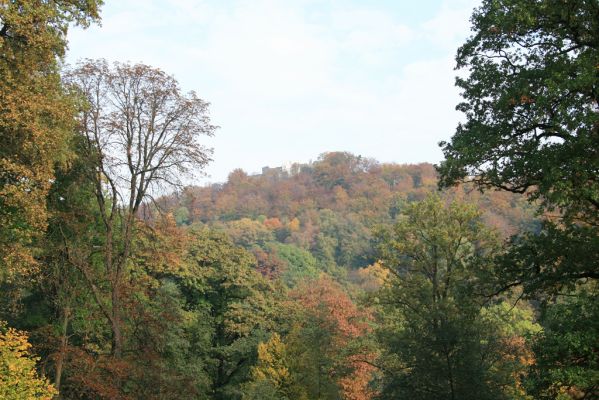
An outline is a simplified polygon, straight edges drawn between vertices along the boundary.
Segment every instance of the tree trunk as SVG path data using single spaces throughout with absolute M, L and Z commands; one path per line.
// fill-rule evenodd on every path
M 65 356 L 67 348 L 68 340 L 68 325 L 71 313 L 70 308 L 66 307 L 63 311 L 63 316 L 61 337 L 60 348 L 55 367 L 55 374 L 54 385 L 56 389 L 60 392 L 60 388 L 62 375 Z M 61 397 L 59 392 L 58 397 L 59 398 Z
M 455 400 L 455 391 L 453 374 L 451 360 L 450 362 L 449 349 L 448 351 L 447 348 L 445 352 L 448 371 L 448 379 L 450 387 L 451 399 Z
M 108 225 L 107 227 L 104 260 L 107 273 L 110 278 L 111 292 L 111 302 L 110 321 L 112 334 L 111 349 L 112 355 L 117 358 L 120 358 L 122 354 L 122 334 L 120 304 L 120 266 L 118 260 L 114 260 L 114 254 L 112 226 Z
M 112 355 L 117 358 L 121 358 L 122 354 L 123 343 L 121 321 L 120 306 L 120 282 L 116 281 L 114 284 L 112 292 L 112 316 L 111 320 L 112 340 Z

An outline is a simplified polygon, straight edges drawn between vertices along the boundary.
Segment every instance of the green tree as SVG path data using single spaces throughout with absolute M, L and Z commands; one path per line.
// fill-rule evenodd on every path
M 174 214 L 175 218 L 176 221 L 178 225 L 189 225 L 190 219 L 190 213 L 187 207 L 182 206 L 177 209 Z
M 544 238 L 536 241 L 531 235 L 524 237 L 530 252 L 539 254 L 534 266 L 507 283 L 517 285 L 527 280 L 542 278 L 546 266 L 553 265 L 557 267 L 548 279 L 556 284 L 571 283 L 587 278 L 599 279 L 597 258 L 589 260 L 571 259 L 555 250 L 567 246 L 569 254 L 599 254 L 599 182 L 597 178 L 599 169 L 599 79 L 597 68 L 599 57 L 599 4 L 595 1 L 578 0 L 574 1 L 552 0 L 535 1 L 515 0 L 487 0 L 472 16 L 474 34 L 457 52 L 457 68 L 470 70 L 469 77 L 457 79 L 457 86 L 461 88 L 464 101 L 456 107 L 466 115 L 466 122 L 459 125 L 450 143 L 441 143 L 446 158 L 439 167 L 442 187 L 466 180 L 474 181 L 480 189 L 497 188 L 518 193 L 527 193 L 531 200 L 540 200 L 543 210 L 559 212 L 563 218 L 559 225 L 545 221 Z M 512 270 L 523 269 L 520 262 Z
M 542 360 L 559 358 L 558 354 L 577 354 L 582 346 L 597 352 L 599 337 L 591 328 L 583 336 L 575 325 L 556 323 L 563 315 L 574 315 L 580 307 L 577 303 L 555 299 L 563 294 L 577 295 L 578 290 L 588 290 L 596 296 L 596 281 L 599 277 L 599 144 L 599 73 L 597 68 L 599 57 L 599 2 L 583 0 L 486 0 L 472 15 L 473 34 L 457 52 L 457 68 L 470 71 L 468 77 L 456 79 L 461 90 L 465 100 L 456 107 L 466 115 L 466 122 L 459 125 L 450 143 L 441 143 L 446 158 L 439 167 L 442 187 L 471 179 L 480 189 L 497 188 L 517 193 L 526 193 L 531 201 L 538 201 L 540 212 L 553 213 L 556 218 L 544 220 L 540 233 L 527 233 L 513 238 L 505 254 L 499 261 L 497 293 L 519 285 L 523 287 L 524 295 L 549 300 L 542 303 L 546 315 L 553 315 L 552 309 L 561 313 L 545 319 L 547 333 L 536 339 L 536 343 L 550 343 L 550 338 L 562 337 L 560 353 L 556 353 L 554 346 L 535 346 L 537 364 L 532 370 L 543 377 L 544 388 L 560 388 L 566 380 L 573 385 L 571 393 L 558 393 L 563 398 L 581 398 L 596 395 L 596 390 L 586 384 L 590 371 L 597 371 L 597 364 L 590 357 L 581 357 L 575 369 L 564 364 L 562 373 L 569 375 L 566 379 L 556 372 L 555 365 Z M 597 309 L 589 307 L 581 314 L 590 322 L 599 319 Z M 547 380 L 552 376 L 556 379 L 552 384 Z M 536 384 L 535 395 L 541 394 Z
M 251 367 L 255 363 L 258 343 L 265 341 L 277 323 L 275 315 L 277 297 L 270 283 L 255 270 L 255 261 L 249 252 L 232 244 L 226 236 L 219 232 L 194 228 L 190 233 L 191 237 L 186 257 L 187 271 L 179 279 L 187 303 L 186 307 L 198 315 L 198 320 L 206 323 L 203 342 L 194 347 L 194 351 L 199 352 L 205 360 L 205 369 L 210 379 L 210 394 L 215 399 L 241 399 L 241 387 L 251 379 Z
M 319 271 L 317 267 L 317 262 L 311 253 L 294 245 L 276 243 L 271 246 L 276 252 L 277 256 L 287 264 L 282 276 L 283 281 L 290 287 L 294 286 L 299 282 L 305 279 L 317 277 Z
M 528 1 L 524 0 L 487 0 L 473 13 L 472 20 L 474 34 L 457 52 L 457 68 L 470 70 L 468 77 L 456 79 L 465 100 L 456 107 L 466 115 L 466 122 L 459 125 L 450 143 L 441 143 L 446 158 L 440 167 L 442 184 L 447 185 L 470 177 L 482 187 L 495 187 L 521 193 L 528 192 L 535 198 L 541 197 L 547 207 L 560 207 L 573 216 L 596 220 L 599 207 L 599 183 L 596 178 L 599 165 L 599 113 L 597 107 L 599 96 L 597 61 L 599 57 L 599 5 L 596 1 L 578 0 L 571 1 L 557 0 Z
M 533 338 L 533 348 L 535 352 L 536 359 L 531 368 L 530 374 L 525 384 L 535 399 L 577 399 L 594 398 L 599 392 L 599 352 L 597 352 L 597 338 L 599 338 L 599 305 L 596 294 L 587 288 L 578 292 L 544 308 L 540 318 L 545 330 Z
M 382 265 L 389 270 L 391 278 L 380 294 L 382 324 L 378 332 L 382 354 L 381 361 L 383 374 L 381 398 L 439 399 L 504 399 L 502 386 L 516 383 L 504 380 L 504 374 L 495 373 L 496 363 L 501 362 L 501 355 L 496 349 L 498 341 L 495 335 L 496 328 L 481 316 L 481 306 L 473 294 L 478 283 L 490 267 L 489 258 L 497 248 L 495 234 L 482 225 L 479 213 L 473 207 L 458 203 L 445 204 L 439 197 L 433 196 L 405 208 L 405 213 L 390 231 L 383 231 L 379 234 L 380 242 L 379 247 Z
M 338 383 L 334 378 L 334 373 L 339 352 L 334 343 L 336 330 L 336 326 L 326 314 L 328 310 L 325 304 L 319 304 L 317 310 L 307 310 L 302 316 L 302 322 L 295 324 L 287 337 L 289 352 L 292 362 L 292 371 L 297 382 L 301 389 L 297 391 L 306 398 L 315 400 L 336 399 L 341 396 L 341 389 Z
M 353 213 L 348 213 L 344 215 L 340 213 L 336 213 L 329 209 L 324 209 L 319 212 L 320 235 L 325 237 L 319 238 L 319 242 L 328 248 L 334 245 L 334 254 L 337 265 L 347 267 L 345 268 L 363 266 L 373 262 L 371 251 L 372 245 L 370 231 L 364 224 L 360 215 Z
M 187 309 L 184 296 L 181 289 L 174 280 L 168 278 L 156 279 L 144 278 L 150 284 L 137 290 L 134 299 L 127 305 L 133 309 L 129 322 L 134 333 L 128 343 L 127 349 L 135 355 L 129 361 L 131 366 L 128 379 L 122 386 L 125 392 L 133 394 L 136 399 L 183 399 L 193 400 L 206 397 L 211 391 L 211 377 L 209 373 L 209 358 L 205 356 L 210 344 L 208 337 L 213 328 L 203 313 Z M 139 272 L 139 279 L 144 275 Z
M 225 232 L 230 236 L 234 243 L 248 249 L 256 245 L 263 246 L 267 243 L 274 241 L 274 235 L 265 225 L 258 221 L 247 218 L 243 218 L 241 219 L 228 222 L 224 225 Z
M 93 265 L 94 246 L 100 245 L 102 241 L 99 214 L 95 204 L 93 184 L 87 178 L 87 170 L 93 166 L 80 155 L 82 142 L 75 137 L 71 142 L 71 148 L 75 156 L 63 166 L 55 169 L 55 180 L 47 197 L 47 206 L 49 215 L 47 231 L 40 243 L 43 247 L 43 252 L 37 256 L 43 267 L 43 273 L 37 275 L 36 283 L 28 299 L 28 313 L 20 320 L 26 329 L 43 330 L 51 326 L 58 340 L 46 336 L 35 345 L 48 350 L 49 372 L 53 375 L 55 387 L 60 390 L 63 375 L 66 371 L 69 344 L 69 337 L 87 335 L 84 331 L 73 332 L 71 328 L 74 320 L 89 318 L 90 313 L 97 309 L 93 297 L 89 297 L 89 287 L 78 267 Z

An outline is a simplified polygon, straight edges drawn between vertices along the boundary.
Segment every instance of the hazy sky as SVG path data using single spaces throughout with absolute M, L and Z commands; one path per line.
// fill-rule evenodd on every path
M 214 160 L 206 170 L 209 176 L 202 181 L 223 182 L 231 170 L 239 167 L 249 172 L 259 171 L 262 166 L 277 166 L 289 161 L 305 162 L 316 159 L 321 152 L 342 150 L 384 161 L 403 163 L 440 161 L 442 155 L 436 143 L 451 136 L 460 117 L 454 108 L 459 99 L 454 83 L 454 56 L 457 48 L 469 34 L 469 17 L 478 0 L 250 0 L 107 0 L 102 12 L 102 25 L 85 30 L 73 29 L 70 33 L 70 50 L 66 61 L 73 63 L 80 58 L 105 58 L 110 61 L 142 62 L 162 69 L 176 77 L 186 91 L 193 90 L 210 103 L 212 122 L 220 127 L 213 139 L 205 139 L 206 144 L 214 148 Z

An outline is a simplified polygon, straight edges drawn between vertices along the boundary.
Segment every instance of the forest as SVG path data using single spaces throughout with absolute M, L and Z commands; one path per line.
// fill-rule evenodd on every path
M 595 0 L 485 0 L 471 13 L 471 35 L 455 53 L 462 120 L 448 141 L 439 143 L 445 159 L 437 165 L 388 163 L 339 150 L 320 154 L 315 161 L 282 167 L 270 165 L 256 175 L 236 168 L 223 183 L 198 185 L 193 180 L 212 160 L 213 150 L 203 143 L 219 131 L 210 118 L 210 100 L 183 91 L 175 77 L 153 66 L 86 59 L 72 66 L 64 63 L 69 28 L 100 24 L 102 0 L 0 0 L 0 400 L 61 399 L 365 400 L 369 399 L 450 400 L 599 399 L 599 3 Z

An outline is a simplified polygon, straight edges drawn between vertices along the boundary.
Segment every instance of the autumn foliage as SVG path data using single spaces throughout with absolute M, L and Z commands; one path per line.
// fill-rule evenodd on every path
M 187 400 L 470 400 L 595 399 L 599 389 L 598 219 L 597 138 L 597 76 L 599 7 L 594 0 L 483 0 L 472 16 L 474 34 L 458 52 L 458 68 L 466 68 L 471 76 L 457 79 L 465 100 L 457 107 L 467 115 L 450 142 L 441 144 L 446 158 L 440 165 L 383 163 L 344 151 L 323 153 L 313 162 L 263 168 L 260 174 L 233 169 L 226 182 L 197 186 L 192 180 L 211 159 L 212 151 L 202 140 L 216 132 L 208 113 L 209 103 L 192 92 L 184 93 L 175 78 L 152 66 L 85 59 L 74 67 L 62 66 L 69 26 L 97 23 L 102 0 L 1 0 L 0 5 L 0 399 Z
M 26 334 L 13 328 L 7 328 L 4 322 L 0 322 L 0 398 L 10 400 L 28 400 L 33 398 L 45 400 L 50 400 L 57 392 L 51 384 L 44 378 L 39 377 L 36 368 L 36 362 L 40 359 L 31 354 L 31 345 Z

